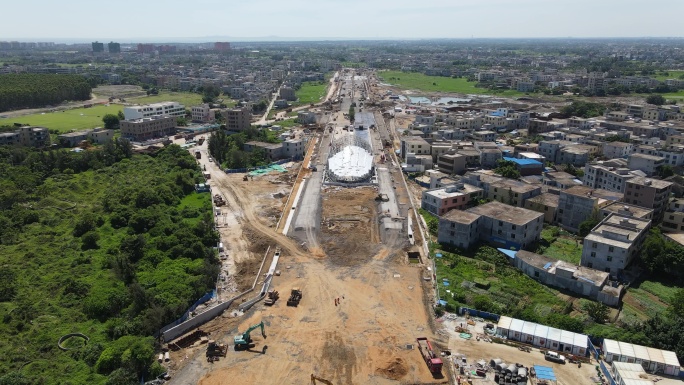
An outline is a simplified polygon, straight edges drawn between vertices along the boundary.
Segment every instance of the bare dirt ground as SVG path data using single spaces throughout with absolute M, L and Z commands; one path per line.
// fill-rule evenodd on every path
M 146 96 L 146 91 L 141 88 L 143 87 L 132 85 L 101 85 L 93 89 L 93 94 L 103 99 L 107 99 L 111 97 L 119 99 L 120 98 L 128 98 L 142 96 Z
M 214 369 L 198 383 L 202 385 L 220 385 L 237 383 L 254 384 L 306 384 L 311 373 L 337 384 L 445 383 L 446 379 L 433 379 L 416 348 L 407 350 L 406 344 L 414 344 L 416 337 L 433 335 L 427 330 L 428 316 L 424 310 L 422 291 L 420 287 L 421 269 L 405 265 L 390 265 L 384 260 L 374 259 L 360 267 L 329 269 L 326 262 L 314 259 L 288 256 L 283 263 L 284 268 L 283 275 L 274 279 L 275 286 L 281 293 L 281 299 L 271 308 L 259 304 L 238 324 L 238 331 L 263 320 L 266 325 L 266 340 L 258 333 L 253 334 L 255 344 L 250 351 L 230 351 L 225 359 L 212 364 Z M 298 308 L 286 307 L 284 295 L 293 286 L 302 288 L 303 298 Z M 340 305 L 335 307 L 334 298 L 340 298 Z
M 377 215 L 377 204 L 373 201 L 377 194 L 377 189 L 369 187 L 346 189 L 334 187 L 328 187 L 323 190 L 322 206 L 321 247 L 331 262 L 337 265 L 350 266 L 367 261 L 379 251 L 379 241 Z

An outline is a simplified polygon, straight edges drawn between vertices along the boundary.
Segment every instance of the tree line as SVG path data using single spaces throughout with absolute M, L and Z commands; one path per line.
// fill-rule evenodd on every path
M 82 100 L 90 100 L 92 86 L 83 76 L 77 75 L 47 74 L 2 74 L 0 78 L 0 112 L 25 108 L 37 108 L 61 103 L 65 101 Z

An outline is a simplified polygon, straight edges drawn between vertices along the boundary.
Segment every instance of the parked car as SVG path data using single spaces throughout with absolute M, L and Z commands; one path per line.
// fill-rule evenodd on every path
M 545 354 L 545 358 L 546 360 L 562 364 L 565 364 L 566 360 L 564 356 L 552 351 L 547 351 Z

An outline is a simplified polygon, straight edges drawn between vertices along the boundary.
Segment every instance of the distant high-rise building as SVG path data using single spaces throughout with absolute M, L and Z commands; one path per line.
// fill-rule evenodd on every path
M 104 52 L 104 44 L 99 42 L 93 42 L 92 45 L 92 50 L 94 53 L 103 52 Z
M 113 42 L 109 42 L 111 43 L 108 43 L 108 51 L 111 53 L 120 53 L 121 51 L 120 43 Z
M 155 49 L 154 45 L 152 44 L 138 44 L 137 47 L 137 52 L 140 53 L 153 53 Z
M 230 43 L 228 42 L 215 42 L 214 45 L 214 50 L 219 51 L 229 51 L 230 49 Z

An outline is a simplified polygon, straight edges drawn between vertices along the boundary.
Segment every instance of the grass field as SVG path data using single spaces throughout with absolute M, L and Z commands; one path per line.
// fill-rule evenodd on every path
M 195 105 L 202 104 L 202 95 L 196 93 L 184 92 L 161 92 L 157 95 L 153 95 L 126 99 L 126 102 L 140 104 L 148 104 L 168 101 L 177 102 L 183 104 L 187 109 Z
M 542 239 L 540 243 L 540 247 L 537 251 L 537 253 L 553 258 L 576 264 L 580 263 L 582 251 L 582 243 L 577 241 L 569 234 L 555 227 L 550 226 L 542 229 Z
M 435 76 L 429 76 L 419 73 L 412 73 L 396 71 L 383 71 L 378 73 L 379 77 L 385 82 L 405 89 L 436 92 L 454 93 L 467 94 L 478 94 L 508 96 L 520 96 L 525 94 L 512 90 L 494 91 L 476 87 L 474 82 L 469 82 L 464 78 L 455 78 Z
M 673 93 L 660 94 L 664 97 L 664 98 L 668 100 L 671 99 L 684 99 L 684 90 L 680 90 L 680 91 Z
M 124 109 L 122 105 L 115 105 L 103 106 L 105 105 L 88 108 L 83 108 L 52 112 L 40 113 L 10 118 L 0 119 L 0 125 L 10 125 L 14 123 L 19 123 L 45 127 L 63 132 L 68 132 L 74 130 L 80 130 L 103 126 L 102 117 L 107 114 L 116 114 Z
M 317 103 L 325 96 L 328 84 L 328 82 L 304 82 L 299 90 L 296 91 L 296 95 L 299 101 L 293 103 L 293 105 L 304 105 L 313 103 Z
M 673 70 L 669 71 L 663 71 L 668 73 L 668 75 L 664 75 L 664 74 L 659 72 L 659 73 L 653 76 L 656 79 L 662 81 L 669 79 L 677 79 L 682 75 L 684 75 L 684 70 Z

